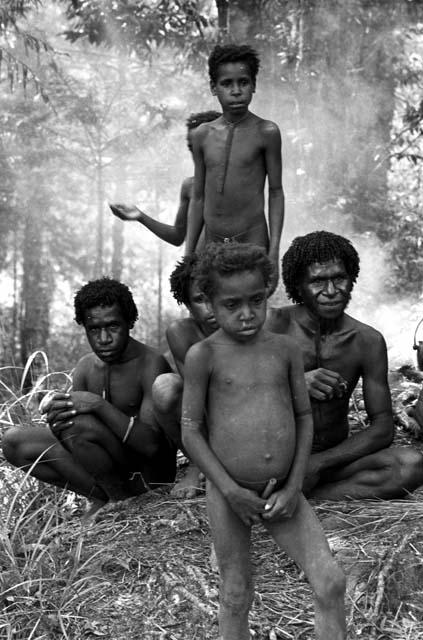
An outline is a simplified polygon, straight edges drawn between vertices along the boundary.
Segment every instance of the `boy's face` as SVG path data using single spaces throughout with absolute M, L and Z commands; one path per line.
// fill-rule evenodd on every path
M 189 310 L 196 323 L 201 327 L 206 335 L 209 335 L 215 331 L 218 327 L 215 317 L 209 305 L 204 294 L 199 288 L 195 280 L 192 280 L 190 284 L 189 295 L 190 304 L 189 305 Z
M 111 306 L 97 306 L 85 311 L 84 326 L 88 341 L 93 351 L 103 362 L 111 364 L 120 360 L 128 344 L 129 338 L 129 327 L 118 305 L 115 304 Z
M 216 96 L 221 106 L 224 113 L 234 116 L 238 116 L 242 115 L 247 111 L 255 89 L 255 85 L 252 79 L 248 65 L 242 62 L 232 62 L 219 65 L 218 70 L 216 83 L 210 83 L 212 94 Z
M 215 291 L 211 304 L 219 327 L 238 342 L 247 342 L 255 337 L 263 326 L 266 316 L 267 296 L 263 276 L 258 269 L 250 271 L 243 271 L 232 275 L 222 276 L 215 274 Z
M 342 315 L 351 297 L 352 283 L 351 279 L 346 270 L 342 260 L 337 259 L 321 263 L 316 262 L 307 267 L 306 273 L 298 287 L 298 291 L 305 306 L 315 315 L 320 318 L 327 320 L 335 320 Z

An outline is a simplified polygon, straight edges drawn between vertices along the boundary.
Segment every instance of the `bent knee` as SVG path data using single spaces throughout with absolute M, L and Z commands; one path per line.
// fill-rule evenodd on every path
M 3 454 L 6 460 L 12 464 L 16 466 L 17 464 L 17 460 L 21 458 L 21 455 L 20 455 L 22 447 L 25 441 L 23 435 L 23 430 L 18 428 L 10 428 L 4 433 L 2 440 L 2 448 Z
M 331 564 L 326 566 L 324 570 L 319 573 L 319 579 L 314 588 L 315 595 L 318 600 L 323 603 L 330 603 L 344 598 L 346 587 L 346 578 L 344 572 L 335 560 Z
M 168 373 L 157 377 L 152 386 L 152 398 L 155 409 L 161 413 L 168 413 L 174 410 L 181 398 L 183 386 L 183 382 L 180 374 Z

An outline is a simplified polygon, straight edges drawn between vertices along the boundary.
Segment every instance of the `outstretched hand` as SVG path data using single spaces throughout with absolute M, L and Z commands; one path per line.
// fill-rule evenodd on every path
M 343 379 L 341 375 L 336 372 L 323 368 L 319 368 L 305 373 L 305 379 L 308 392 L 311 397 L 317 400 L 323 401 L 330 400 L 333 398 L 339 398 L 343 397 L 347 390 L 347 381 Z
M 136 221 L 140 220 L 141 216 L 141 211 L 134 205 L 127 205 L 119 203 L 109 204 L 109 206 L 114 215 L 124 221 Z

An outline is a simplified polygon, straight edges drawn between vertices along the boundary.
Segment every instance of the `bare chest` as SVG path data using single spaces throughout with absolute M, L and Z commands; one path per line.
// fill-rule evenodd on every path
M 139 363 L 138 359 L 133 359 L 128 362 L 116 365 L 107 365 L 103 363 L 93 366 L 88 379 L 88 390 L 99 395 L 126 414 L 129 415 L 134 415 L 139 411 L 143 398 L 144 394 L 142 382 L 140 375 Z

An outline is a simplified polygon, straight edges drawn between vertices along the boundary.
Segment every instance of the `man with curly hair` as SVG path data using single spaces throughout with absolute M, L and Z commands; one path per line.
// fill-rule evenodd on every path
M 393 431 L 393 415 L 387 377 L 387 350 L 383 336 L 375 329 L 349 316 L 345 311 L 359 273 L 359 256 L 349 239 L 326 231 L 317 231 L 294 239 L 282 260 L 282 274 L 287 293 L 295 305 L 269 310 L 267 328 L 275 332 L 292 336 L 300 346 L 304 358 L 306 382 L 312 405 L 314 424 L 313 446 L 304 486 L 305 492 L 311 496 L 324 499 L 363 498 L 388 498 L 402 496 L 423 484 L 423 457 L 411 447 L 392 447 Z M 361 377 L 364 401 L 369 421 L 368 427 L 350 434 L 348 415 L 350 398 Z
M 178 262 L 170 277 L 171 292 L 179 305 L 184 305 L 189 312 L 189 316 L 175 321 L 167 328 L 166 335 L 169 347 L 179 373 L 166 373 L 158 376 L 153 386 L 153 400 L 155 415 L 158 421 L 167 432 L 173 434 L 173 438 L 182 450 L 180 425 L 185 356 L 190 347 L 213 333 L 217 328 L 217 323 L 203 293 L 199 288 L 194 275 L 198 259 L 196 253 L 185 257 Z M 184 476 L 175 484 L 174 493 L 180 497 L 194 497 L 200 485 L 198 468 L 190 462 Z
M 187 224 L 188 212 L 192 196 L 193 183 L 194 177 L 188 177 L 183 180 L 180 191 L 180 198 L 179 205 L 173 225 L 163 223 L 153 218 L 143 211 L 134 205 L 127 205 L 120 203 L 111 204 L 110 207 L 114 215 L 124 221 L 137 221 L 147 228 L 159 238 L 172 245 L 179 246 L 184 242 L 187 231 Z M 204 111 L 206 112 L 192 113 L 186 121 L 187 131 L 187 147 L 192 154 L 192 138 L 194 130 L 203 123 L 209 122 L 218 118 L 221 114 L 216 111 Z
M 217 45 L 213 50 L 208 60 L 211 93 L 217 97 L 222 109 L 222 116 L 213 122 L 202 124 L 193 133 L 193 153 L 195 168 L 193 197 L 189 213 L 186 249 L 187 254 L 194 251 L 204 222 L 205 244 L 212 242 L 231 242 L 254 243 L 265 248 L 274 269 L 269 291 L 276 289 L 279 269 L 279 247 L 284 217 L 284 197 L 282 182 L 281 138 L 279 128 L 274 122 L 261 118 L 249 111 L 249 106 L 256 88 L 256 78 L 259 67 L 259 59 L 255 50 L 247 45 L 228 44 L 223 46 Z M 268 226 L 266 222 L 264 208 L 264 192 L 266 177 L 268 182 Z
M 91 352 L 80 359 L 73 373 L 73 387 L 70 393 L 55 393 L 43 403 L 49 427 L 14 428 L 6 433 L 3 442 L 3 451 L 6 459 L 42 481 L 75 491 L 93 501 L 92 513 L 109 500 L 124 499 L 160 485 L 173 482 L 176 469 L 176 447 L 156 422 L 153 414 L 152 397 L 152 385 L 157 376 L 170 370 L 169 365 L 158 352 L 130 336 L 130 331 L 139 315 L 131 293 L 127 286 L 115 280 L 105 277 L 89 282 L 78 291 L 74 300 L 76 322 L 84 327 Z

